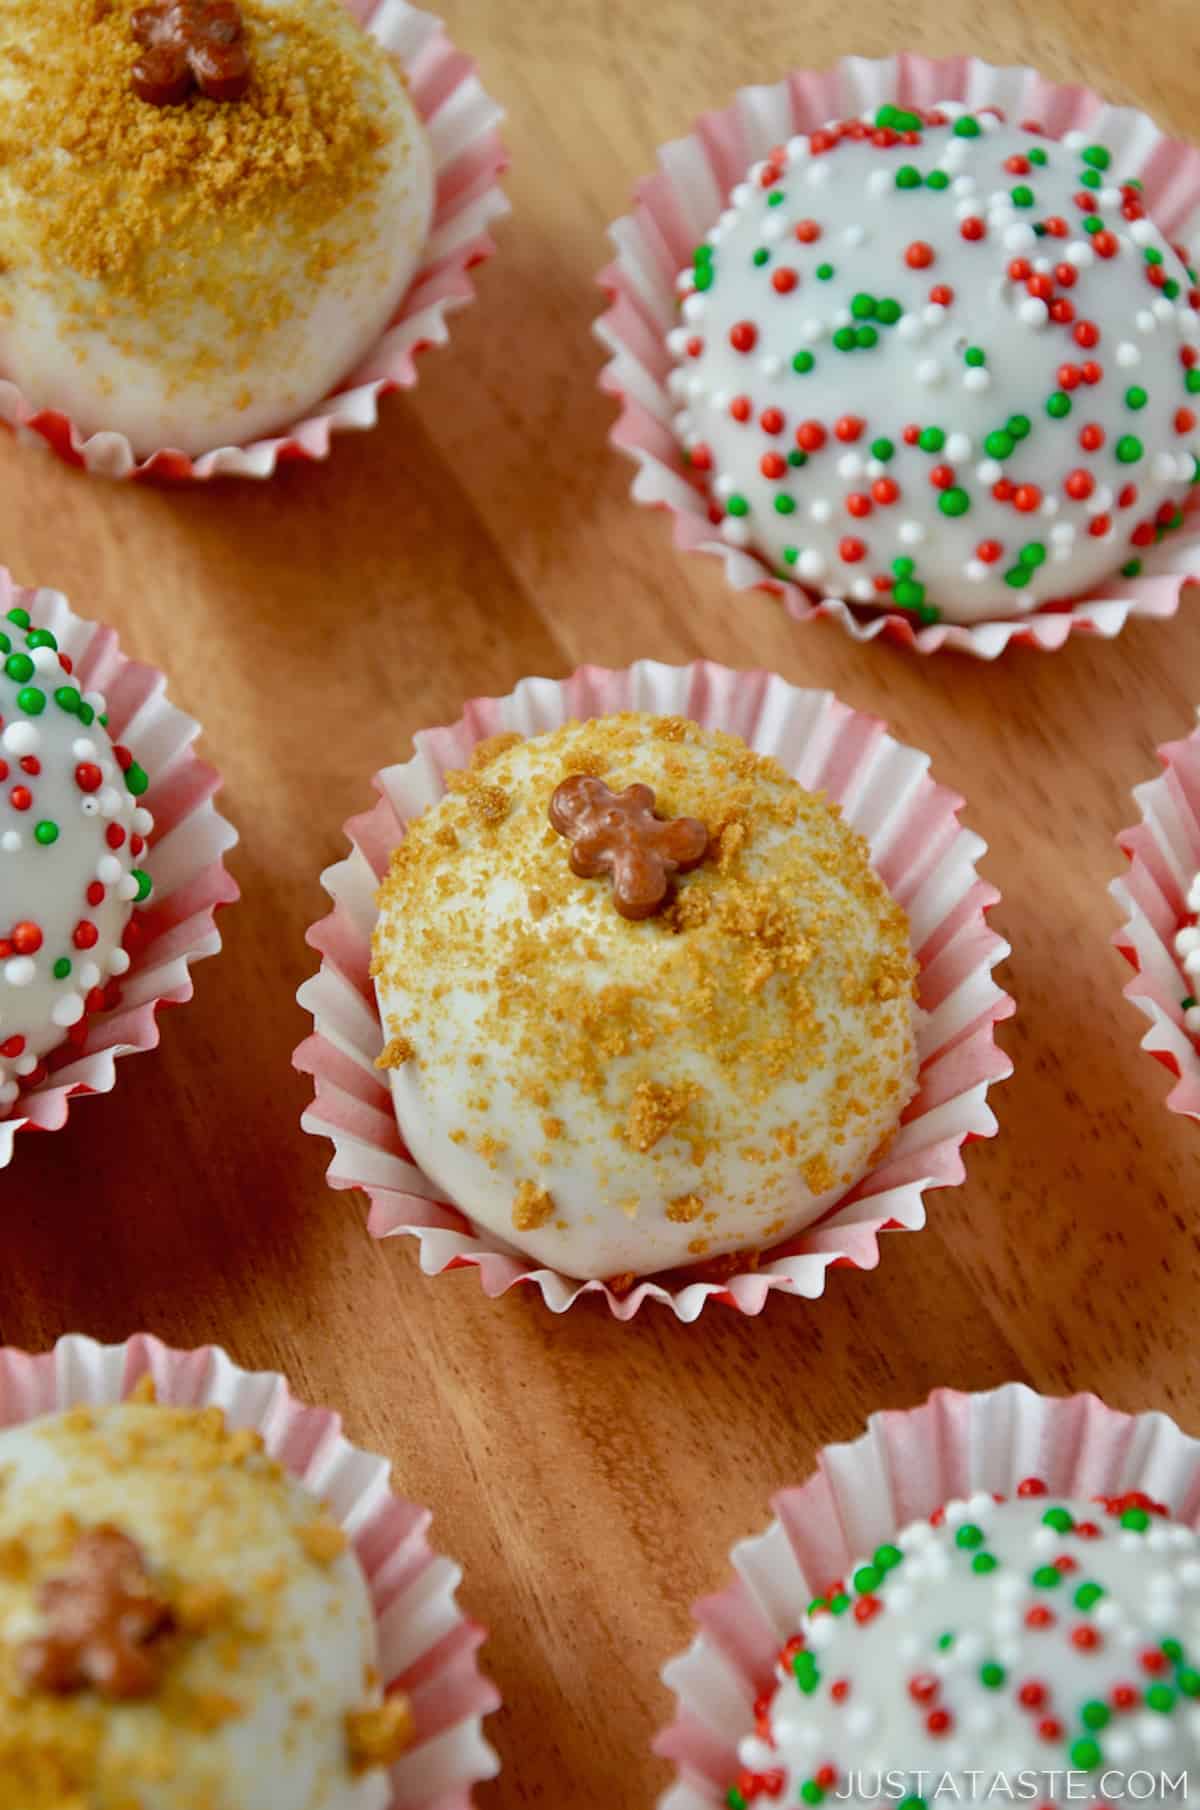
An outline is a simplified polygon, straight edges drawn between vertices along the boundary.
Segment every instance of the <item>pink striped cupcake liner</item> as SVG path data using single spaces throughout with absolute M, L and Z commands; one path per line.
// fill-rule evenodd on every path
M 166 447 L 139 461 L 125 435 L 104 430 L 86 437 L 62 412 L 35 409 L 13 383 L 0 380 L 0 416 L 25 440 L 45 445 L 70 464 L 110 478 L 203 480 L 218 476 L 269 477 L 284 461 L 321 461 L 330 455 L 333 433 L 368 430 L 377 424 L 380 397 L 417 384 L 417 354 L 449 340 L 448 316 L 474 299 L 473 269 L 494 255 L 491 225 L 509 210 L 499 183 L 509 161 L 498 131 L 503 112 L 480 85 L 474 62 L 453 46 L 441 21 L 402 0 L 346 0 L 352 13 L 401 64 L 433 151 L 436 185 L 434 218 L 420 268 L 383 334 L 354 370 L 312 412 L 279 435 L 215 449 L 194 458 Z
M 692 1615 L 700 1630 L 689 1649 L 666 1665 L 661 1676 L 676 1698 L 674 1719 L 655 1741 L 655 1751 L 675 1765 L 675 1782 L 658 1798 L 658 1810 L 716 1810 L 739 1775 L 738 1744 L 754 1727 L 754 1703 L 771 1685 L 780 1648 L 799 1629 L 810 1602 L 863 1556 L 948 1501 L 987 1491 L 1011 1497 L 1025 1478 L 1038 1477 L 1054 1495 L 1088 1499 L 1142 1490 L 1188 1526 L 1200 1524 L 1200 1445 L 1160 1412 L 1133 1416 L 1111 1410 L 1093 1395 L 1046 1398 L 1017 1383 L 977 1395 L 938 1390 L 920 1408 L 874 1414 L 860 1439 L 819 1451 L 814 1473 L 806 1483 L 782 1490 L 773 1500 L 774 1520 L 765 1532 L 733 1548 L 734 1579 L 724 1590 L 697 1603 Z
M 691 135 L 662 147 L 658 170 L 637 187 L 634 212 L 609 228 L 616 255 L 598 279 L 610 302 L 594 329 L 610 355 L 599 384 L 620 403 L 610 443 L 636 463 L 633 500 L 670 512 L 676 546 L 720 558 L 733 591 L 761 588 L 777 596 L 797 623 L 830 618 L 861 643 L 884 637 L 923 654 L 948 648 L 991 660 L 1014 644 L 1056 650 L 1076 632 L 1113 638 L 1131 617 L 1170 617 L 1189 584 L 1200 584 L 1200 496 L 1190 502 L 1187 525 L 1147 556 L 1138 578 L 1115 577 L 1068 607 L 1049 607 L 1017 620 L 915 627 L 908 614 L 865 609 L 841 599 L 820 597 L 778 577 L 755 554 L 725 544 L 711 526 L 708 495 L 688 470 L 672 426 L 677 407 L 666 386 L 673 363 L 665 337 L 677 323 L 677 277 L 699 240 L 715 224 L 733 186 L 775 145 L 836 120 L 874 112 L 885 103 L 924 108 L 946 100 L 1000 109 L 1010 118 L 1036 121 L 1056 136 L 1080 127 L 1134 161 L 1156 220 L 1173 239 L 1200 244 L 1200 150 L 1167 137 L 1141 112 L 1110 106 L 1086 88 L 1055 86 L 1028 68 L 995 68 L 972 58 L 930 59 L 906 52 L 888 59 L 845 58 L 823 72 L 795 70 L 778 84 L 741 89 L 730 107 L 703 115 Z
M 1131 863 L 1125 876 L 1113 882 L 1110 889 L 1126 919 L 1112 940 L 1136 972 L 1123 991 L 1150 1022 L 1141 1044 L 1176 1078 L 1166 1103 L 1173 1111 L 1200 1120 L 1200 1048 L 1185 1024 L 1185 1001 L 1196 993 L 1199 983 L 1185 974 L 1174 944 L 1178 930 L 1195 920 L 1186 899 L 1200 865 L 1200 731 L 1197 727 L 1187 738 L 1167 744 L 1157 750 L 1165 772 L 1134 790 L 1142 821 L 1121 833 L 1117 842 Z
M 963 1181 L 962 1145 L 997 1130 L 987 1099 L 990 1085 L 1011 1073 L 1011 1062 L 995 1042 L 995 1026 L 1015 1009 L 991 972 L 1009 950 L 985 919 L 999 895 L 975 870 L 986 844 L 958 822 L 961 799 L 930 779 L 928 757 L 894 741 L 879 721 L 854 711 L 826 692 L 800 690 L 765 672 L 736 672 L 704 661 L 680 669 L 645 661 L 619 672 L 584 666 L 567 680 L 527 679 L 506 699 L 474 699 L 457 724 L 417 734 L 413 759 L 375 775 L 379 803 L 344 826 L 353 851 L 322 875 L 334 909 L 307 933 L 322 965 L 298 993 L 315 1024 L 293 1059 L 314 1080 L 314 1099 L 301 1125 L 334 1145 L 327 1178 L 334 1189 L 361 1189 L 369 1200 L 368 1228 L 375 1237 L 413 1237 L 426 1275 L 474 1267 L 489 1298 L 522 1284 L 536 1288 L 555 1314 L 587 1295 L 600 1295 L 616 1319 L 629 1320 L 650 1300 L 690 1323 L 712 1298 L 756 1315 L 774 1291 L 814 1300 L 835 1264 L 873 1270 L 879 1260 L 879 1233 L 924 1225 L 924 1193 Z M 466 765 L 477 742 L 500 732 L 536 735 L 569 721 L 625 710 L 678 715 L 737 734 L 758 752 L 775 756 L 803 786 L 824 791 L 868 841 L 876 870 L 909 915 L 920 970 L 919 1089 L 887 1158 L 815 1225 L 762 1257 L 757 1267 L 717 1281 L 682 1274 L 641 1280 L 622 1294 L 598 1278 L 582 1282 L 530 1263 L 476 1229 L 415 1165 L 399 1134 L 386 1082 L 374 1063 L 385 1043 L 368 969 L 377 886 L 409 820 L 443 795 L 444 772 Z
M 297 1402 L 281 1374 L 241 1371 L 219 1347 L 174 1351 L 144 1332 L 119 1345 L 104 1346 L 78 1334 L 62 1338 L 51 1351 L 34 1355 L 9 1347 L 0 1349 L 0 1426 L 12 1426 L 81 1405 L 100 1407 L 121 1402 L 149 1374 L 160 1402 L 181 1407 L 220 1406 L 231 1428 L 253 1428 L 262 1435 L 267 1451 L 325 1504 L 350 1539 L 365 1576 L 376 1619 L 384 1689 L 408 1695 L 415 1723 L 415 1741 L 392 1769 L 390 1810 L 471 1810 L 474 1785 L 497 1774 L 500 1762 L 484 1736 L 482 1721 L 500 1705 L 499 1693 L 480 1671 L 476 1657 L 486 1633 L 464 1617 L 455 1597 L 462 1571 L 429 1544 L 430 1513 L 392 1492 L 388 1461 L 354 1447 L 342 1434 L 339 1415 Z
M 201 727 L 167 700 L 163 674 L 122 654 L 114 630 L 76 617 L 60 592 L 19 588 L 0 567 L 0 620 L 14 607 L 27 609 L 34 625 L 52 630 L 83 688 L 105 693 L 112 739 L 129 744 L 152 781 L 143 801 L 155 819 L 144 864 L 154 884 L 149 905 L 133 913 L 140 935 L 129 970 L 122 979 L 116 1005 L 87 1019 L 86 1035 L 79 1045 L 68 1042 L 48 1059 L 48 1074 L 21 1093 L 7 1116 L 0 1119 L 0 1171 L 13 1160 L 18 1132 L 57 1130 L 64 1126 L 74 1097 L 109 1092 L 116 1083 L 116 1059 L 159 1044 L 158 1009 L 184 1003 L 192 997 L 191 963 L 218 952 L 222 944 L 214 914 L 240 897 L 238 887 L 226 869 L 223 858 L 238 840 L 236 832 L 214 807 L 221 776 L 191 749 Z

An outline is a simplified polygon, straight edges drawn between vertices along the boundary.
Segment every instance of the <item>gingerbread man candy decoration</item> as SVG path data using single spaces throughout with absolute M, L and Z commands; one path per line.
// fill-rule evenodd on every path
M 194 89 L 208 99 L 231 102 L 244 96 L 250 81 L 250 66 L 241 13 L 234 0 L 163 0 L 158 4 L 142 8 L 132 15 L 132 32 L 145 51 L 135 64 L 131 75 L 135 94 L 153 106 L 176 105 L 186 100 Z
M 616 794 L 601 779 L 587 774 L 573 774 L 557 787 L 550 801 L 549 816 L 555 830 L 570 841 L 570 867 L 580 878 L 611 874 L 615 908 L 625 918 L 636 921 L 655 915 L 665 905 L 674 874 L 695 868 L 704 858 L 710 842 L 705 824 L 694 818 L 662 819 L 655 814 L 655 792 L 639 782 Z

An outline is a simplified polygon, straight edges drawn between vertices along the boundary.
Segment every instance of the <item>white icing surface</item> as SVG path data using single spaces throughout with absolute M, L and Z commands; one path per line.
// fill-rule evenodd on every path
M 126 972 L 130 961 L 121 943 L 138 893 L 145 856 L 139 845 L 152 828 L 152 819 L 130 790 L 101 719 L 105 700 L 95 692 L 83 695 L 51 646 L 28 648 L 28 630 L 3 619 L 0 643 L 0 1114 L 14 1103 L 21 1082 L 84 1016 L 88 993 Z M 35 926 L 42 940 L 34 949 L 17 933 L 17 926 Z M 38 840 L 38 825 L 57 825 L 57 839 L 47 845 Z M 43 701 L 40 710 L 30 711 L 21 702 L 23 692 Z M 54 694 L 62 690 L 75 704 L 64 710 Z M 86 725 L 78 714 L 81 702 L 96 718 Z M 69 973 L 57 978 L 54 967 L 68 961 Z M 25 677 L 25 661 L 33 662 L 33 675 Z
M 780 971 L 756 991 L 745 982 L 740 953 L 712 926 L 678 932 L 659 917 L 631 924 L 614 909 L 609 881 L 570 875 L 567 844 L 548 827 L 547 805 L 589 726 L 574 725 L 500 755 L 482 776 L 508 796 L 507 816 L 494 832 L 471 821 L 454 794 L 425 817 L 415 833 L 427 849 L 439 824 L 454 823 L 458 849 L 441 872 L 421 875 L 415 894 L 383 892 L 374 948 L 383 961 L 375 986 L 387 1035 L 405 1034 L 417 1056 L 388 1071 L 398 1123 L 413 1157 L 446 1197 L 501 1241 L 578 1278 L 648 1273 L 784 1238 L 821 1215 L 871 1166 L 916 1086 L 911 996 L 849 1005 L 842 984 L 871 966 L 884 942 L 880 910 L 838 872 L 847 832 L 822 809 L 817 828 L 783 829 L 755 810 L 781 796 L 777 782 L 754 782 L 743 874 L 785 902 L 784 864 L 803 860 L 806 881 L 819 889 L 795 900 L 815 950 L 802 976 L 817 1028 L 808 1059 L 770 1080 L 734 1053 L 743 1037 L 760 1046 L 787 1031 L 789 983 Z M 664 793 L 664 760 L 672 762 L 670 814 L 696 814 L 713 759 L 699 730 L 692 741 L 656 742 L 651 717 L 604 776 L 614 791 L 639 780 Z M 601 1054 L 598 1078 L 579 1075 L 572 1002 L 556 1005 L 560 992 L 581 988 L 595 1000 L 608 988 L 634 1000 L 647 1038 Z M 696 1106 L 649 1150 L 634 1149 L 624 1131 L 636 1090 L 644 1084 L 699 1089 Z M 514 1228 L 514 1196 L 525 1180 L 550 1193 L 554 1212 L 540 1228 Z M 509 996 L 528 947 L 540 948 L 536 999 Z M 680 894 L 715 883 L 708 862 L 679 880 Z M 715 1049 L 706 1010 L 726 1027 L 728 1048 Z M 602 1021 L 587 1039 L 586 1057 L 602 1047 L 608 1029 Z M 693 1218 L 680 1218 L 677 1203 L 692 1196 L 703 1205 Z M 530 913 L 531 888 L 551 901 L 541 916 Z M 425 938 L 450 926 L 432 953 Z
M 138 1776 L 138 1810 L 291 1810 L 382 1810 L 391 1801 L 387 1778 L 379 1769 L 352 1778 L 347 1759 L 345 1715 L 380 1699 L 364 1681 L 377 1656 L 374 1621 L 361 1568 L 350 1550 L 325 1565 L 304 1557 L 296 1531 L 316 1518 L 314 1499 L 290 1478 L 282 1501 L 264 1497 L 251 1515 L 238 1494 L 227 1520 L 210 1508 L 180 1537 L 191 1479 L 188 1470 L 141 1464 L 121 1442 L 160 1409 L 130 1404 L 97 1412 L 97 1422 L 118 1458 L 112 1466 L 79 1459 L 58 1415 L 0 1432 L 0 1542 L 22 1537 L 68 1512 L 85 1528 L 113 1524 L 139 1544 L 152 1574 L 158 1566 L 177 1586 L 224 1588 L 243 1609 L 243 1637 L 196 1636 L 171 1664 L 162 1698 L 104 1705 L 101 1770 L 117 1781 L 128 1758 L 164 1753 L 166 1777 Z M 41 1619 L 27 1585 L 0 1572 L 0 1657 L 41 1632 Z M 242 1713 L 202 1732 L 182 1728 L 178 1704 L 191 1695 L 234 1699 Z M 71 1699 L 81 1722 L 95 1715 L 99 1700 L 85 1694 Z M 0 1692 L 0 1760 L 11 1710 Z M 70 1802 L 105 1804 L 118 1800 L 98 1787 L 98 1796 Z M 18 1808 L 0 1789 L 6 1810 Z
M 769 1736 L 743 1740 L 739 1758 L 753 1774 L 785 1773 L 781 1794 L 745 1793 L 754 1810 L 801 1803 L 801 1788 L 827 1765 L 839 1775 L 824 1800 L 860 1808 L 922 1796 L 927 1803 L 1028 1801 L 1048 1807 L 1096 1801 L 1107 1773 L 1105 1801 L 1194 1802 L 1200 1771 L 1200 1619 L 1200 1537 L 1152 1513 L 1145 1531 L 1133 1531 L 1101 1504 L 1041 1495 L 999 1504 L 985 1494 L 947 1506 L 943 1527 L 915 1522 L 895 1538 L 903 1559 L 885 1570 L 868 1554 L 845 1582 L 854 1603 L 841 1614 L 805 1617 L 800 1674 L 783 1669 L 769 1715 Z M 1046 1526 L 1044 1517 L 1058 1508 L 1099 1530 L 1092 1538 Z M 1187 1795 L 1156 1789 L 1159 1770 L 1174 1778 L 1191 1771 Z M 1123 1797 L 1114 1773 L 1154 1774 Z M 1051 1588 L 1034 1573 L 1070 1565 Z M 1182 1645 L 1182 1662 L 1162 1654 L 1163 1641 Z M 987 1793 L 997 1774 L 1008 1774 L 1011 1789 Z M 879 1607 L 864 1621 L 855 1613 L 862 1600 Z M 1050 1614 L 1049 1626 L 1031 1626 L 1029 1612 Z M 872 1780 L 893 1774 L 888 1790 L 871 1790 Z M 975 1570 L 981 1554 L 997 1561 L 990 1571 Z M 1035 1779 L 1026 1792 L 1016 1789 L 1019 1773 Z M 936 1787 L 948 1773 L 958 1781 L 957 1790 Z M 1166 1687 L 1157 1704 L 1146 1693 Z M 1137 1700 L 1118 1698 L 1131 1685 Z M 1090 1739 L 1094 1753 L 1075 1745 Z
M 1079 205 L 1085 145 L 1071 149 L 983 117 L 980 137 L 957 137 L 946 127 L 926 128 L 921 143 L 883 148 L 852 141 L 815 155 L 807 138 L 793 139 L 774 165 L 757 165 L 709 238 L 712 284 L 684 302 L 684 321 L 668 341 L 679 363 L 671 385 L 684 406 L 676 428 L 720 499 L 746 511 L 726 515 L 720 531 L 731 544 L 757 549 L 774 569 L 831 594 L 861 598 L 877 576 L 893 580 L 896 557 L 915 559 L 908 581 L 924 588 L 908 605 L 966 622 L 1026 613 L 1044 602 L 1078 595 L 1144 551 L 1130 536 L 1164 504 L 1185 498 L 1200 451 L 1200 432 L 1177 424 L 1177 411 L 1200 414 L 1200 395 L 1188 392 L 1181 351 L 1200 342 L 1186 268 L 1155 226 L 1122 211 L 1139 205 L 1106 174 L 1088 204 L 1117 242 L 1112 257 L 1097 256 Z M 879 438 L 895 446 L 883 469 L 900 493 L 887 501 L 845 461 L 847 446 L 864 458 Z M 1046 302 L 1008 274 L 1012 258 L 1025 258 L 1074 311 L 1073 321 L 1053 322 Z M 896 187 L 896 171 L 904 166 L 948 177 L 947 188 Z M 801 469 L 786 464 L 805 423 L 825 432 Z M 1029 430 L 993 457 L 984 442 L 1017 415 Z M 1147 250 L 1180 287 L 1173 301 L 1147 283 Z M 903 441 L 907 427 L 940 428 L 947 444 L 929 451 Z M 852 310 L 860 297 L 900 305 L 896 322 Z M 838 351 L 832 335 L 866 328 L 877 343 Z M 1005 169 L 1006 160 L 1034 150 L 1048 161 L 1024 172 Z M 1025 492 L 1028 510 L 991 494 L 996 481 Z M 1099 380 L 1059 378 L 1063 366 L 1100 366 Z M 946 515 L 938 500 L 952 491 L 966 496 L 965 512 Z M 1068 236 L 1035 235 L 1033 222 L 1064 220 Z M 1086 424 L 1103 429 L 1104 445 L 1085 449 L 1078 436 Z M 1142 443 L 1141 456 L 1123 462 L 1115 449 L 1129 435 Z M 1080 470 L 1092 481 L 1088 495 L 1072 495 L 1066 480 Z M 861 424 L 857 439 L 839 442 L 834 426 L 844 419 Z M 906 255 L 914 244 L 930 248 L 931 261 L 914 269 Z M 1070 413 L 1053 418 L 1045 407 L 1051 395 L 1066 396 Z M 1099 329 L 1094 346 L 1076 343 L 1081 322 Z M 945 306 L 928 299 L 943 284 L 954 292 Z M 1013 189 L 1033 190 L 1033 205 L 1015 204 Z M 983 223 L 977 240 L 961 236 L 966 221 Z M 1134 386 L 1147 393 L 1140 408 L 1125 399 Z M 1078 274 L 1064 285 L 1057 271 L 1065 264 Z M 846 557 L 845 542 L 862 544 L 859 557 Z M 1050 545 L 1047 516 L 1063 531 Z M 967 350 L 983 352 L 984 363 L 967 364 Z M 821 236 L 797 241 L 811 221 Z
M 26 232 L 11 202 L 20 189 L 20 158 L 9 157 L 0 169 L 0 301 L 0 375 L 15 382 L 33 406 L 62 411 L 87 435 L 107 429 L 125 434 L 139 457 L 166 446 L 194 455 L 284 429 L 350 374 L 383 332 L 418 267 L 433 214 L 433 171 L 431 149 L 406 89 L 397 78 L 381 119 L 380 179 L 349 196 L 341 213 L 322 227 L 320 248 L 332 252 L 325 273 L 304 267 L 286 230 L 290 200 L 281 196 L 272 217 L 248 224 L 232 214 L 192 240 L 166 230 L 161 256 L 242 298 L 240 314 L 252 327 L 233 345 L 226 314 L 199 296 L 164 322 L 99 281 L 78 274 Z M 339 0 L 262 0 L 270 14 L 315 16 L 361 62 L 379 56 Z M 0 38 L 0 105 L 11 106 L 21 92 L 23 77 Z M 261 62 L 278 54 L 279 39 L 260 27 L 254 37 L 253 56 Z M 276 321 L 272 297 L 287 295 L 291 312 Z M 265 299 L 256 319 L 255 294 Z

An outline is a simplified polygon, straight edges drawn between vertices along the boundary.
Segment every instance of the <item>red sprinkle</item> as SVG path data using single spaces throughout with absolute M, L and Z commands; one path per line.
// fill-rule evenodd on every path
M 806 219 L 799 222 L 795 229 L 795 238 L 802 243 L 813 243 L 821 237 L 821 228 L 817 222 L 811 219 Z
M 766 434 L 775 435 L 782 431 L 785 424 L 785 418 L 783 412 L 774 406 L 764 409 L 760 417 L 760 425 Z
M 960 231 L 962 238 L 969 241 L 979 241 L 986 237 L 987 229 L 985 221 L 977 216 L 970 216 L 961 223 Z
M 1081 468 L 1072 471 L 1066 479 L 1064 487 L 1068 496 L 1077 501 L 1082 501 L 1091 496 L 1095 488 L 1095 480 L 1089 472 Z
M 1021 512 L 1030 513 L 1038 508 L 1042 500 L 1042 494 L 1040 488 L 1032 484 L 1021 484 L 1016 488 L 1012 499 L 1015 506 Z
M 729 411 L 732 418 L 743 423 L 749 420 L 752 411 L 752 407 L 749 397 L 739 396 L 733 399 L 729 406 Z
M 1079 437 L 1081 447 L 1086 451 L 1093 452 L 1102 448 L 1105 442 L 1105 432 L 1098 424 L 1088 424 L 1081 431 Z
M 907 248 L 905 254 L 905 260 L 909 267 L 915 269 L 925 269 L 935 261 L 935 253 L 933 247 L 924 241 L 913 241 Z
M 735 324 L 730 331 L 729 338 L 731 346 L 740 353 L 747 354 L 754 349 L 758 338 L 758 331 L 753 322 L 743 321 Z
M 835 424 L 834 431 L 838 440 L 847 443 L 856 441 L 861 436 L 865 423 L 860 417 L 846 415 L 840 418 Z
M 867 550 L 865 543 L 856 537 L 845 537 L 839 543 L 839 555 L 842 561 L 849 564 L 857 563 L 865 557 Z M 867 1597 L 860 1597 L 855 1606 L 855 1617 L 860 1620 L 868 1619 L 876 1611 L 870 1610 L 865 1616 L 858 1613 L 868 1601 L 878 1601 Z
M 826 435 L 824 427 L 817 421 L 811 420 L 803 423 L 797 428 L 795 438 L 800 448 L 811 453 L 819 450 L 825 445 Z
M 861 493 L 851 493 L 846 499 L 846 507 L 849 514 L 854 517 L 859 518 L 865 517 L 871 514 L 873 506 L 870 497 Z
M 790 267 L 780 266 L 773 272 L 771 280 L 774 288 L 779 294 L 786 294 L 795 289 L 799 281 L 798 273 Z

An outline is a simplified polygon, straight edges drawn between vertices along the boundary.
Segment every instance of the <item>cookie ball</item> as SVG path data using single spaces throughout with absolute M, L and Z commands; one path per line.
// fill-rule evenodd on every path
M 251 1810 L 382 1810 L 391 1800 L 384 1767 L 402 1751 L 411 1725 L 403 1700 L 380 1701 L 374 1620 L 362 1572 L 340 1529 L 305 1490 L 264 1454 L 258 1434 L 227 1429 L 219 1409 L 168 1408 L 143 1399 L 105 1410 L 80 1408 L 0 1432 L 0 1774 L 10 1803 L 26 1810 L 60 1810 L 65 1804 L 138 1805 L 141 1810 L 196 1810 L 201 1803 Z
M 86 1016 L 110 1003 L 108 990 L 131 966 L 125 940 L 134 908 L 151 896 L 151 881 L 142 864 L 153 817 L 139 802 L 150 780 L 129 749 L 111 741 L 105 725 L 105 701 L 99 693 L 82 691 L 51 631 L 32 627 L 28 613 L 18 607 L 0 621 L 0 976 L 0 1114 L 13 1106 L 22 1087 L 41 1078 L 43 1058 L 84 1028 Z
M 1058 140 L 949 103 L 923 113 L 885 105 L 873 116 L 795 138 L 750 171 L 681 280 L 683 324 L 670 335 L 681 442 L 718 508 L 724 541 L 757 552 L 777 575 L 858 605 L 910 611 L 922 622 L 1009 618 L 1077 597 L 1118 572 L 1133 577 L 1162 534 L 1176 528 L 1200 465 L 1200 293 L 1195 272 L 1154 222 L 1120 155 L 1077 131 Z
M 867 848 L 836 811 L 735 737 L 677 718 L 632 713 L 570 725 L 529 740 L 504 736 L 478 747 L 469 772 L 449 776 L 449 795 L 409 826 L 380 891 L 372 967 L 387 1044 L 383 1052 L 400 1129 L 414 1158 L 453 1204 L 503 1242 L 574 1278 L 638 1275 L 778 1242 L 819 1216 L 881 1158 L 915 1089 L 914 966 L 905 915 L 871 868 Z
M 1006 1795 L 1054 1810 L 1069 1803 L 1185 1801 L 1164 1784 L 1200 1764 L 1200 1643 L 1200 1537 L 1141 1492 L 1090 1501 L 1055 1498 L 1032 1478 L 1007 1502 L 985 1494 L 954 1503 L 880 1546 L 812 1606 L 781 1656 L 775 1687 L 758 1707 L 757 1730 L 739 1750 L 746 1770 L 728 1795 L 731 1807 L 842 1802 L 866 1810 L 885 1800 L 920 1810 L 957 1795 L 963 1801 L 1003 1801 Z
M 417 269 L 433 213 L 432 154 L 397 64 L 337 0 L 167 0 L 149 6 L 114 0 L 90 8 L 72 0 L 13 0 L 0 14 L 0 96 L 4 104 L 4 155 L 0 162 L 0 371 L 35 408 L 62 411 L 86 436 L 107 429 L 126 435 L 138 457 L 168 447 L 193 455 L 286 428 L 348 376 L 384 330 Z

